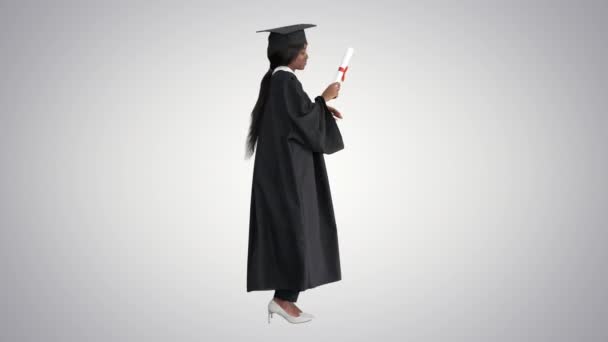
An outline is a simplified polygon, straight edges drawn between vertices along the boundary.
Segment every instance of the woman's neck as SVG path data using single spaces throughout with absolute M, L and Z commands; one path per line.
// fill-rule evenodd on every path
M 288 66 L 278 66 L 273 70 L 273 74 L 278 71 L 281 70 L 287 71 L 293 73 L 295 76 L 295 70 Z

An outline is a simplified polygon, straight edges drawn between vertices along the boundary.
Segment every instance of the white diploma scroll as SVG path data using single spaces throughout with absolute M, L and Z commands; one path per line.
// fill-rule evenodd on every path
M 348 65 L 353 54 L 354 50 L 351 46 L 346 51 L 345 55 L 339 68 L 334 82 L 343 82 L 345 79 L 345 74 L 348 68 Z

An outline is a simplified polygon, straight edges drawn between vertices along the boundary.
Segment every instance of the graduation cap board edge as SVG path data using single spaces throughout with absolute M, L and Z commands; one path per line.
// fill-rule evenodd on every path
M 286 35 L 300 31 L 312 27 L 316 27 L 316 25 L 314 24 L 295 24 L 297 25 L 292 25 L 262 30 L 256 31 L 256 33 L 263 32 L 267 32 L 276 33 L 284 35 Z

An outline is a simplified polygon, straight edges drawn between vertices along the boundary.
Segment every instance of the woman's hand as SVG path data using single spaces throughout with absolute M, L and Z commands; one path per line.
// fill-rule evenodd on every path
M 337 109 L 330 106 L 326 106 L 335 118 L 343 119 L 343 117 L 342 115 Z
M 322 96 L 325 100 L 327 102 L 331 100 L 332 99 L 337 98 L 339 93 L 340 87 L 340 82 L 333 82 L 328 86 L 322 94 Z

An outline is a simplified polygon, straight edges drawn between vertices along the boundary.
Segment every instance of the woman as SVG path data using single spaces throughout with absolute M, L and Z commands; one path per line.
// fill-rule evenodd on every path
M 271 65 L 262 80 L 258 99 L 252 112 L 247 144 L 247 158 L 255 152 L 251 198 L 247 274 L 247 291 L 264 290 L 276 290 L 268 306 L 269 323 L 273 313 L 277 313 L 293 324 L 310 321 L 314 316 L 299 309 L 295 304 L 300 292 L 324 284 L 341 280 L 341 274 L 337 233 L 328 179 L 323 154 L 331 154 L 344 148 L 342 137 L 334 117 L 342 118 L 340 112 L 325 103 L 339 96 L 340 82 L 333 82 L 312 103 L 295 74 L 295 70 L 304 70 L 308 59 L 306 38 L 303 29 L 317 25 L 299 24 L 257 32 L 269 32 L 267 55 Z

